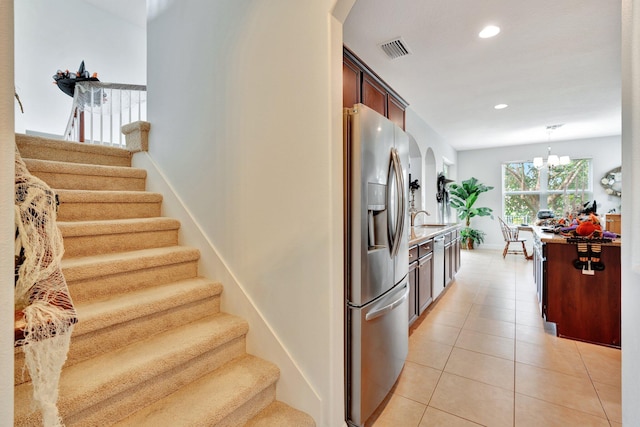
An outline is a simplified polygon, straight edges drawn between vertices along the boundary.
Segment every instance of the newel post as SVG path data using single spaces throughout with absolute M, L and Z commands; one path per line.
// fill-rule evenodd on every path
M 125 135 L 126 147 L 128 151 L 133 152 L 148 151 L 148 135 L 150 128 L 150 123 L 145 121 L 138 121 L 122 126 L 121 131 Z

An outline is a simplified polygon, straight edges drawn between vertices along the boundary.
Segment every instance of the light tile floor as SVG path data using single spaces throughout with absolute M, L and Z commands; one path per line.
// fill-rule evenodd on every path
M 409 352 L 404 370 L 389 396 L 367 423 L 367 427 L 508 426 L 522 427 L 621 426 L 621 356 L 619 350 L 556 337 L 553 324 L 546 324 L 540 316 L 532 273 L 532 264 L 521 256 L 509 254 L 504 260 L 500 251 L 480 250 L 462 251 L 462 267 L 446 291 L 410 329 Z

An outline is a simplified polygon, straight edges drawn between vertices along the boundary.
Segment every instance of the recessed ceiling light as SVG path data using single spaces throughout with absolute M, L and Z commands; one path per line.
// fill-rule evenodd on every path
M 494 106 L 494 110 L 495 109 L 499 110 L 507 108 L 509 106 L 506 104 L 498 104 Z
M 496 36 L 500 32 L 500 28 L 496 26 L 490 25 L 488 26 L 487 26 L 479 33 L 479 37 L 482 38 L 488 38 Z

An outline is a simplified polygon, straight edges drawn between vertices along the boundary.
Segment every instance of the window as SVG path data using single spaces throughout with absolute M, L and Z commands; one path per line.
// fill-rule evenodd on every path
M 553 211 L 556 217 L 565 217 L 569 214 L 578 212 L 586 202 L 592 199 L 592 159 L 573 159 L 570 163 L 564 166 L 558 166 L 551 169 L 544 167 L 540 169 L 535 168 L 532 161 L 504 163 L 502 168 L 503 182 L 503 212 L 505 221 L 512 224 L 529 223 L 535 222 L 537 212 L 542 209 L 548 209 Z

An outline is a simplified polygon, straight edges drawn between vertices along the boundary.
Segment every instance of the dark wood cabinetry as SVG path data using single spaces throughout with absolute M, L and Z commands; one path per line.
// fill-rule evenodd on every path
M 443 230 L 439 233 L 434 233 L 427 235 L 423 238 L 417 237 L 413 240 L 414 245 L 409 248 L 409 281 L 410 285 L 409 306 L 409 325 L 416 321 L 440 294 L 444 287 L 452 282 L 460 266 L 460 246 L 459 235 L 457 227 L 448 227 L 447 231 Z M 439 280 L 439 288 L 438 288 L 435 280 Z
M 409 251 L 409 282 L 410 286 L 409 303 L 409 324 L 411 325 L 429 305 L 432 301 L 433 260 L 432 241 L 430 240 L 411 247 Z
M 461 248 L 460 235 L 459 230 L 455 230 L 454 251 L 454 255 L 455 259 L 454 264 L 454 276 L 459 271 L 461 264 L 461 256 L 460 258 L 461 252 L 460 254 Z
M 620 246 L 602 246 L 600 259 L 606 268 L 602 271 L 595 271 L 593 275 L 584 274 L 573 266 L 573 260 L 577 257 L 575 245 L 563 243 L 546 243 L 546 320 L 556 323 L 556 332 L 560 336 L 617 347 L 621 347 L 621 279 Z
M 540 308 L 542 316 L 549 322 L 555 323 L 558 336 L 615 347 L 621 347 L 621 269 L 620 246 L 615 244 L 602 244 L 600 258 L 605 270 L 594 270 L 586 273 L 574 267 L 573 263 L 577 258 L 577 246 L 567 242 L 564 238 L 535 229 L 534 233 L 533 260 L 533 274 L 536 285 Z
M 456 261 L 455 246 L 453 238 L 453 231 L 445 235 L 444 267 L 445 275 L 444 273 L 445 282 L 445 286 L 451 283 L 454 277 L 455 273 L 455 265 Z
M 360 101 L 361 83 L 361 72 L 360 68 L 346 57 L 343 57 L 343 106 L 352 106 Z
M 404 130 L 405 128 L 405 110 L 408 104 L 376 74 L 352 52 L 348 48 L 344 47 L 343 64 L 343 107 L 349 108 L 358 103 L 362 103 L 388 118 Z
M 385 90 L 369 75 L 363 73 L 362 82 L 362 103 L 366 105 L 385 117 L 388 117 L 387 112 L 387 96 Z
M 433 253 L 430 252 L 418 260 L 418 291 L 417 295 L 418 305 L 418 311 L 420 315 L 429 305 L 432 301 L 432 291 L 433 269 L 434 268 L 433 261 Z
M 409 264 L 409 284 L 410 288 L 409 299 L 409 311 L 408 309 L 409 325 L 411 325 L 419 316 L 419 311 L 417 299 L 418 273 L 418 261 L 416 261 Z
M 387 104 L 387 117 L 393 122 L 399 126 L 403 129 L 405 129 L 405 109 L 406 107 L 401 104 L 393 97 L 389 96 Z

